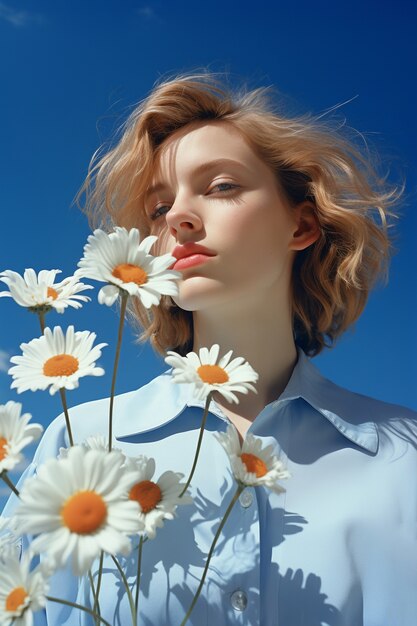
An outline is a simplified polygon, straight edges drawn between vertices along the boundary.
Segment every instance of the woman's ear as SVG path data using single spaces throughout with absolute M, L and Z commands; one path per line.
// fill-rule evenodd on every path
M 317 217 L 315 205 L 309 201 L 304 201 L 292 209 L 295 215 L 297 227 L 290 242 L 290 249 L 297 251 L 304 250 L 316 241 L 321 236 L 321 228 Z

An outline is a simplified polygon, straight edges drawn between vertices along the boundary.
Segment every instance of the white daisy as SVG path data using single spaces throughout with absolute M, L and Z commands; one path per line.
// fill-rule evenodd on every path
M 15 533 L 16 531 L 16 522 L 14 518 L 8 518 L 0 515 L 0 556 L 6 547 L 8 549 L 12 546 L 17 547 L 18 538 Z
M 84 446 L 88 449 L 92 449 L 106 451 L 108 450 L 108 442 L 107 437 L 101 434 L 95 434 L 97 435 L 92 435 L 88 437 L 80 444 Z
M 144 526 L 144 532 L 151 540 L 156 536 L 156 527 L 162 527 L 165 519 L 173 520 L 177 505 L 192 503 L 192 498 L 186 494 L 180 498 L 181 493 L 185 485 L 180 482 L 184 474 L 167 471 L 162 474 L 157 482 L 151 480 L 155 471 L 155 462 L 153 458 L 147 458 L 142 456 L 137 459 L 126 458 L 126 467 L 130 470 L 136 472 L 136 483 L 130 488 L 129 498 L 139 503 L 140 510 L 139 517 Z
M 15 550 L 7 550 L 2 553 L 0 557 L 0 625 L 5 626 L 33 626 L 33 613 L 43 608 L 46 603 L 46 595 L 48 591 L 48 584 L 43 569 L 39 566 L 30 572 L 31 555 L 27 554 L 20 560 Z
M 109 449 L 107 437 L 101 434 L 96 434 L 88 437 L 84 440 L 78 444 L 88 449 L 107 451 Z M 68 447 L 60 447 L 59 452 L 57 458 L 66 458 L 68 455 L 68 453 L 72 446 Z M 112 447 L 112 451 L 117 452 L 123 457 L 123 463 L 126 457 L 120 449 Z
M 63 313 L 66 307 L 80 308 L 82 306 L 81 302 L 86 302 L 90 300 L 88 296 L 78 295 L 79 293 L 88 289 L 94 289 L 91 285 L 82 284 L 74 275 L 59 282 L 55 282 L 56 275 L 62 270 L 41 270 L 38 275 L 32 268 L 27 268 L 22 276 L 11 270 L 6 270 L 0 273 L 0 281 L 4 282 L 9 288 L 9 292 L 4 291 L 0 292 L 0 297 L 6 296 L 13 298 L 17 304 L 35 311 L 39 309 L 47 311 L 53 308 L 59 313 Z
M 99 229 L 95 230 L 93 234 L 88 237 L 88 242 L 84 248 L 84 257 L 78 262 L 79 269 L 75 272 L 76 276 L 89 278 L 103 282 L 109 283 L 100 290 L 98 297 L 100 303 L 110 306 L 115 302 L 121 289 L 130 295 L 139 297 L 146 308 L 159 304 L 161 295 L 169 295 L 174 296 L 178 294 L 178 287 L 175 281 L 182 277 L 181 273 L 167 269 L 176 261 L 169 253 L 158 257 L 150 256 L 149 251 L 153 244 L 157 240 L 157 236 L 149 236 L 141 242 L 139 230 L 135 228 L 128 230 L 122 227 L 116 227 L 114 231 L 109 234 Z
M 281 493 L 286 490 L 277 482 L 281 480 L 289 478 L 290 474 L 285 468 L 283 464 L 273 452 L 273 445 L 270 445 L 263 449 L 261 439 L 255 437 L 251 434 L 247 434 L 245 439 L 241 445 L 237 431 L 233 425 L 229 425 L 227 429 L 226 433 L 221 432 L 214 435 L 226 451 L 229 456 L 233 473 L 237 482 L 245 486 L 264 486 L 277 493 Z
M 239 401 L 234 392 L 246 393 L 250 390 L 256 392 L 255 388 L 251 383 L 258 381 L 258 375 L 244 358 L 238 357 L 230 361 L 233 351 L 231 350 L 218 361 L 219 351 L 219 345 L 215 344 L 209 349 L 204 347 L 199 350 L 199 355 L 192 351 L 183 357 L 172 351 L 168 351 L 164 362 L 173 367 L 172 377 L 176 383 L 194 383 L 198 399 L 205 399 L 210 392 L 217 391 L 229 401 L 238 403 Z
M 22 405 L 13 401 L 9 401 L 4 405 L 0 405 L 0 474 L 4 471 L 10 471 L 22 460 L 23 456 L 21 453 L 22 449 L 35 440 L 39 438 L 43 431 L 43 427 L 39 424 L 28 424 L 31 418 L 30 413 L 21 414 Z
M 35 553 L 46 553 L 56 567 L 62 567 L 71 557 L 73 570 L 76 575 L 82 575 L 89 569 L 102 550 L 113 555 L 120 552 L 126 555 L 130 550 L 129 535 L 138 533 L 144 528 L 138 516 L 139 508 L 137 503 L 129 500 L 129 491 L 137 480 L 137 474 L 123 467 L 121 453 L 87 449 L 82 446 L 75 446 L 70 449 L 66 458 L 49 460 L 39 468 L 37 476 L 27 479 L 20 494 L 20 501 L 15 513 L 19 531 L 37 535 L 30 546 Z
M 21 344 L 23 355 L 11 357 L 10 362 L 17 364 L 7 372 L 14 378 L 11 388 L 16 388 L 18 393 L 28 390 L 35 391 L 40 389 L 44 390 L 49 387 L 49 391 L 52 395 L 61 388 L 73 389 L 78 387 L 80 378 L 87 375 L 100 376 L 104 374 L 104 370 L 100 367 L 96 367 L 95 362 L 101 355 L 101 349 L 108 344 L 102 343 L 92 347 L 97 334 L 86 331 L 74 332 L 74 326 L 69 326 L 65 335 L 59 325 L 52 330 L 46 327 L 43 336 Z

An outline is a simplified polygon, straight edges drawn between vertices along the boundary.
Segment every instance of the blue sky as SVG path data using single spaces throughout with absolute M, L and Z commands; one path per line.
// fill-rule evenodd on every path
M 209 2 L 142 2 L 38 0 L 34 2 L 0 2 L 1 113 L 2 241 L 0 248 L 0 269 L 61 268 L 64 276 L 73 272 L 90 229 L 85 218 L 72 203 L 94 151 L 110 138 L 135 103 L 144 97 L 158 78 L 205 67 L 227 72 L 235 85 L 245 81 L 250 88 L 273 84 L 284 97 L 288 112 L 320 114 L 340 103 L 351 101 L 338 110 L 338 118 L 360 131 L 379 152 L 392 181 L 407 178 L 405 199 L 396 231 L 397 254 L 393 259 L 388 287 L 376 289 L 355 329 L 344 337 L 336 347 L 314 360 L 325 375 L 353 390 L 417 409 L 415 352 L 417 343 L 415 274 L 416 266 L 416 93 L 415 82 L 416 36 L 416 4 L 410 1 L 324 2 Z M 19 354 L 19 344 L 38 335 L 37 319 L 5 298 L 0 301 L 0 404 L 12 399 L 20 401 L 36 420 L 46 424 L 61 411 L 58 398 L 41 392 L 18 395 L 8 389 L 11 381 L 6 372 L 10 355 Z M 80 389 L 69 394 L 69 406 L 108 394 L 117 325 L 116 312 L 96 304 L 96 291 L 92 302 L 81 311 L 48 318 L 51 325 L 73 323 L 77 330 L 95 330 L 99 340 L 110 343 L 101 360 L 107 374 L 102 378 L 83 381 Z M 139 387 L 165 368 L 148 346 L 135 346 L 133 334 L 126 329 L 117 392 Z

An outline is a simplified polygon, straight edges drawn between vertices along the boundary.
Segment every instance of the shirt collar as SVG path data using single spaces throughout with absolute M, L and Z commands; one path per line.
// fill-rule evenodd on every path
M 359 446 L 375 454 L 378 448 L 378 436 L 376 426 L 365 407 L 364 397 L 342 388 L 323 377 L 302 350 L 298 348 L 298 359 L 289 382 L 280 397 L 267 406 L 274 409 L 299 398 L 303 399 L 326 418 L 345 437 Z M 192 384 L 176 384 L 172 382 L 171 368 L 142 388 L 115 398 L 115 410 L 114 430 L 116 439 L 123 439 L 160 428 L 179 416 L 187 406 L 195 406 L 204 407 L 204 402 L 195 399 Z M 209 410 L 222 419 L 226 418 L 219 407 L 213 401 Z
M 318 370 L 302 350 L 298 348 L 298 360 L 285 390 L 273 405 L 277 406 L 281 403 L 287 402 L 297 398 L 302 398 L 327 419 L 348 439 L 370 452 L 375 453 L 378 448 L 378 433 L 375 423 L 371 417 L 369 399 L 340 387 L 322 376 Z

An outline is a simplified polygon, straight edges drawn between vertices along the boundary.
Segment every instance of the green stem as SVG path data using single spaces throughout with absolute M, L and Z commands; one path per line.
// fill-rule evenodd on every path
M 118 335 L 115 358 L 112 378 L 110 399 L 109 416 L 109 435 L 108 448 L 110 453 L 112 447 L 112 438 L 113 416 L 113 411 L 115 388 L 118 365 L 119 361 L 122 338 L 125 314 L 126 310 L 128 296 L 128 292 L 121 291 L 121 306 L 119 326 L 118 331 Z
M 39 321 L 40 321 L 41 333 L 44 334 L 45 328 L 45 312 L 43 311 L 38 311 Z
M 68 433 L 70 445 L 73 446 L 74 442 L 72 432 L 69 415 L 68 408 L 66 400 L 65 388 L 61 388 L 60 391 L 59 389 L 65 417 L 66 425 Z
M 191 605 L 185 617 L 180 626 L 185 626 L 186 623 L 197 601 L 203 586 L 208 569 L 209 564 L 215 547 L 218 539 L 225 524 L 229 516 L 232 509 L 244 487 L 244 486 L 239 484 L 235 493 L 228 507 L 216 533 L 212 543 L 208 554 L 206 563 L 200 583 Z
M 198 459 L 203 437 L 208 411 L 212 396 L 212 393 L 209 393 L 207 397 L 203 416 L 201 424 L 197 446 L 193 464 L 187 481 L 182 491 L 178 497 L 182 497 L 187 490 L 191 482 L 193 475 L 195 471 Z
M 135 602 L 135 606 L 136 616 L 138 611 L 139 593 L 140 585 L 141 569 L 142 553 L 142 549 L 144 541 L 143 536 L 141 536 L 140 539 L 138 550 L 138 557 L 137 574 L 136 589 Z
M 118 570 L 126 590 L 128 597 L 130 607 L 131 611 L 132 621 L 132 626 L 136 626 L 137 622 L 137 618 L 135 605 L 131 591 L 129 587 L 128 582 L 124 573 L 117 559 L 111 554 L 111 557 L 116 566 Z
M 103 565 L 104 555 L 104 553 L 102 549 L 100 556 L 99 569 L 98 571 L 97 584 L 95 596 L 94 607 L 94 611 L 98 613 L 99 613 L 99 595 L 101 586 Z
M 100 613 L 99 599 L 97 593 L 95 589 L 94 580 L 92 575 L 91 568 L 88 573 L 92 594 L 93 594 L 94 602 L 93 607 L 94 605 L 94 610 L 98 612 L 97 613 L 100 617 L 101 611 Z M 97 620 L 95 620 L 96 625 L 97 624 Z
M 6 484 L 12 491 L 17 497 L 20 497 L 19 492 L 18 490 L 10 479 L 7 475 L 7 473 L 4 469 L 4 471 L 0 473 L 0 476 Z
M 98 620 L 106 626 L 111 626 L 108 622 L 92 610 L 87 607 L 66 600 L 53 597 L 49 596 L 46 596 L 47 600 L 80 609 L 88 613 L 93 616 L 95 620 Z

